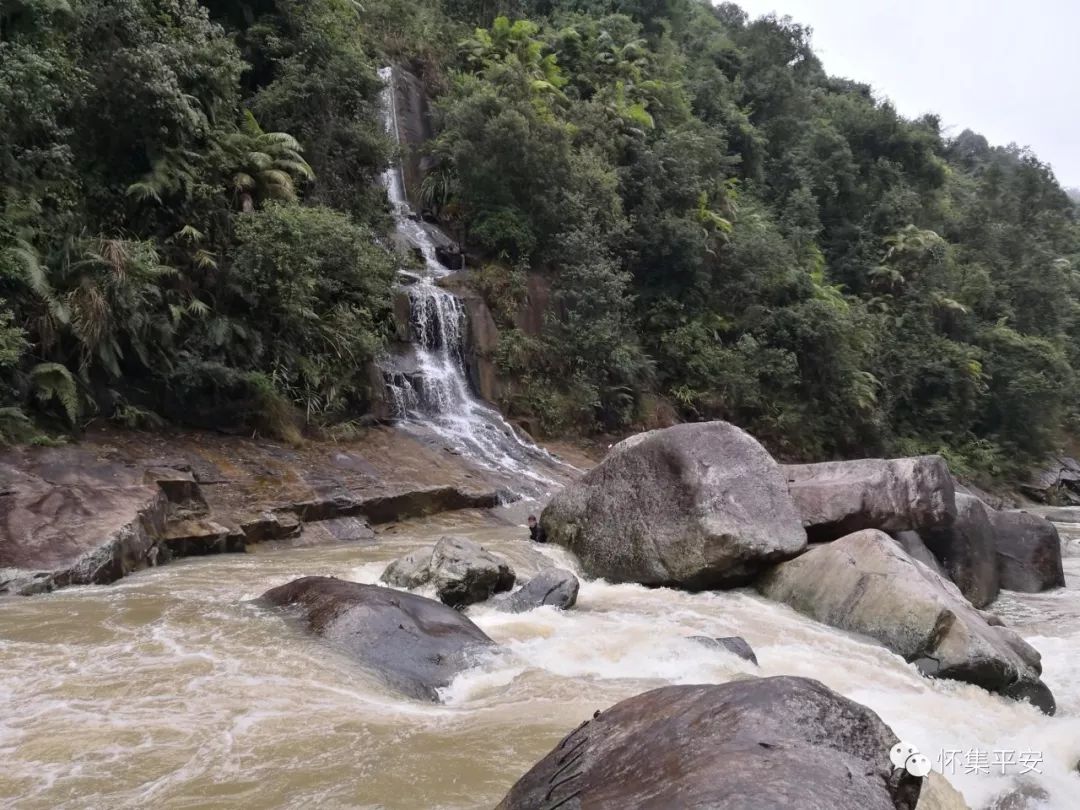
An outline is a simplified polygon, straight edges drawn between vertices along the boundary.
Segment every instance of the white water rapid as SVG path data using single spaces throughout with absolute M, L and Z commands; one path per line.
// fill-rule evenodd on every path
M 584 581 L 577 607 L 562 614 L 546 608 L 514 616 L 476 605 L 468 615 L 505 648 L 464 673 L 446 690 L 446 705 L 428 705 L 396 696 L 325 642 L 248 600 L 297 576 L 321 573 L 373 583 L 388 561 L 449 531 L 474 537 L 528 575 L 540 553 L 572 568 L 563 550 L 524 543 L 518 523 L 536 505 L 524 502 L 500 510 L 506 522 L 469 512 L 385 528 L 375 544 L 186 559 L 135 574 L 112 586 L 73 588 L 0 605 L 0 806 L 24 810 L 274 808 L 472 810 L 494 807 L 512 783 L 582 720 L 619 700 L 663 684 L 717 682 L 759 675 L 795 674 L 815 678 L 877 712 L 901 738 L 915 745 L 939 766 L 943 752 L 958 751 L 948 777 L 974 808 L 1075 810 L 1080 791 L 1080 608 L 1080 556 L 1065 560 L 1069 589 L 1043 595 L 1006 594 L 994 607 L 1044 655 L 1045 679 L 1057 697 L 1059 714 L 1053 718 L 970 685 L 924 679 L 908 664 L 879 645 L 819 624 L 747 590 L 697 594 Z M 685 637 L 744 635 L 757 652 L 760 668 Z M 1000 775 L 994 751 L 1036 752 L 1040 773 Z M 997 803 L 1018 789 L 1029 798 Z M 986 770 L 974 752 L 991 758 Z
M 541 469 L 560 465 L 554 457 L 522 438 L 494 408 L 482 402 L 472 393 L 465 364 L 466 315 L 459 299 L 435 283 L 451 272 L 439 262 L 431 229 L 412 210 L 407 200 L 401 164 L 389 167 L 381 177 L 390 202 L 398 236 L 422 256 L 423 266 L 419 276 L 403 270 L 401 289 L 409 296 L 411 347 L 408 372 L 389 364 L 385 370 L 388 393 L 401 427 L 432 434 L 445 445 L 482 466 L 510 475 L 525 486 L 514 488 L 537 494 L 554 483 Z M 400 144 L 392 68 L 386 67 L 378 72 L 385 84 L 383 109 L 386 131 Z

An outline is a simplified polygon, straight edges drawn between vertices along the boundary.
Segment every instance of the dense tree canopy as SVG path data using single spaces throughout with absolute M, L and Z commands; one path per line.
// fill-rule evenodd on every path
M 945 453 L 962 472 L 1010 475 L 1062 442 L 1075 422 L 1080 362 L 1080 235 L 1076 205 L 1037 156 L 1015 146 L 995 147 L 970 130 L 947 138 L 934 116 L 907 121 L 863 84 L 829 77 L 810 47 L 810 31 L 786 18 L 749 19 L 737 6 L 692 0 L 262 0 L 2 0 L 0 18 L 0 436 L 14 441 L 97 414 L 133 423 L 163 417 L 290 431 L 295 412 L 313 423 L 353 417 L 369 406 L 367 365 L 386 346 L 394 259 L 380 245 L 389 221 L 375 178 L 394 152 L 379 128 L 377 64 L 395 60 L 421 76 L 435 100 L 437 138 L 426 147 L 432 168 L 417 193 L 480 262 L 473 278 L 503 326 L 497 358 L 512 383 L 501 405 L 551 431 L 622 430 L 648 422 L 659 401 L 685 419 L 731 418 L 789 458 L 928 451 Z M 529 271 L 547 277 L 553 295 L 542 335 L 525 335 L 512 325 Z
M 27 410 L 73 424 L 95 413 L 135 423 L 170 416 L 216 425 L 263 424 L 277 432 L 293 433 L 291 403 L 310 416 L 341 415 L 367 406 L 366 365 L 382 347 L 387 329 L 392 262 L 375 243 L 372 227 L 384 227 L 385 213 L 373 180 L 390 154 L 376 114 L 381 84 L 364 49 L 368 41 L 355 5 L 341 0 L 201 4 L 195 0 L 23 0 L 0 3 L 0 372 L 2 376 L 0 435 L 16 439 L 27 435 Z
M 943 452 L 962 472 L 1013 473 L 1060 442 L 1074 415 L 1080 231 L 1075 207 L 1046 166 L 1026 150 L 993 147 L 971 131 L 947 139 L 933 117 L 907 121 L 863 85 L 827 76 L 811 49 L 808 30 L 784 18 L 749 19 L 738 7 L 685 0 L 583 0 L 505 6 L 446 4 L 449 15 L 477 29 L 446 62 L 428 68 L 440 74 L 442 129 L 434 150 L 453 190 L 443 215 L 498 265 L 531 268 L 552 276 L 556 305 L 540 342 L 508 334 L 502 360 L 524 382 L 511 389 L 505 407 L 536 414 L 553 427 L 620 428 L 645 417 L 646 392 L 660 394 L 687 419 L 724 417 L 745 426 L 790 458 L 886 452 Z

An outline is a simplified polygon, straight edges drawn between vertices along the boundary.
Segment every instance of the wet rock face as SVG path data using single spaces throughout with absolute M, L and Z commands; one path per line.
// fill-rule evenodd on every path
M 167 494 L 143 469 L 119 463 L 104 463 L 93 454 L 65 448 L 38 453 L 32 462 L 18 467 L 0 462 L 0 592 L 31 594 L 66 585 L 106 584 L 155 563 L 158 543 L 163 534 L 169 505 Z M 178 476 L 177 471 L 167 471 L 170 481 Z
M 503 475 L 488 478 L 463 459 L 433 449 L 399 431 L 374 427 L 352 442 L 330 445 L 316 441 L 297 449 L 273 442 L 190 432 L 149 436 L 121 431 L 99 430 L 79 444 L 55 448 L 0 448 L 0 594 L 32 594 L 67 585 L 110 583 L 132 572 L 182 556 L 244 551 L 250 544 L 268 542 L 287 547 L 375 540 L 371 525 L 456 509 L 493 507 L 500 503 Z
M 941 563 L 950 578 L 958 587 L 963 595 L 976 607 L 985 607 L 995 600 L 999 591 L 998 561 L 994 526 L 991 521 L 991 511 L 977 497 L 959 493 L 955 496 L 957 516 L 951 525 L 924 530 L 921 536 L 927 547 Z
M 297 608 L 307 628 L 343 649 L 366 668 L 382 677 L 389 685 L 408 696 L 433 701 L 438 700 L 438 690 L 449 685 L 455 676 L 472 663 L 476 655 L 494 647 L 494 642 L 461 613 L 433 600 L 388 588 L 351 582 L 330 577 L 305 577 L 266 592 L 262 598 L 271 605 Z
M 1043 518 L 1023 511 L 1000 511 L 992 515 L 996 546 L 996 559 L 1002 588 L 1018 591 L 1032 593 L 1065 586 L 1060 537 L 1054 525 Z
M 950 524 L 956 515 L 954 481 L 944 460 L 936 455 L 896 459 L 872 459 L 799 465 L 786 465 L 782 469 L 787 478 L 791 494 L 811 542 L 833 540 L 864 529 L 878 529 L 889 532 L 929 529 Z
M 815 548 L 795 560 L 778 565 L 756 583 L 762 593 L 828 625 L 874 638 L 912 663 L 928 676 L 963 680 L 1013 698 L 1031 698 L 1042 710 L 1052 713 L 1052 696 L 1040 680 L 1039 654 L 1010 629 L 991 626 L 981 612 L 972 607 L 954 585 L 925 566 L 914 562 L 887 534 L 874 530 L 866 530 Z
M 542 571 L 514 592 L 493 597 L 489 602 L 492 607 L 509 612 L 520 613 L 544 606 L 551 606 L 561 609 L 569 609 L 576 604 L 579 588 L 579 580 L 570 570 L 551 568 Z
M 782 808 L 793 810 L 915 810 L 923 781 L 891 766 L 888 752 L 899 740 L 874 712 L 833 692 L 818 681 L 794 677 L 772 677 L 714 685 L 661 687 L 621 702 L 578 727 L 515 784 L 497 810 L 619 810 L 629 808 Z
M 779 468 L 763 447 L 745 432 L 723 421 L 680 425 L 635 436 L 616 445 L 598 466 L 554 496 L 539 520 L 550 541 L 565 546 L 578 556 L 586 573 L 612 581 L 702 589 L 743 584 L 768 564 L 794 556 L 805 548 L 806 539 Z
M 446 536 L 435 545 L 429 562 L 431 580 L 441 601 L 452 607 L 462 607 L 488 599 L 495 594 L 510 590 L 515 582 L 515 574 L 505 560 L 489 552 L 477 543 L 462 537 Z

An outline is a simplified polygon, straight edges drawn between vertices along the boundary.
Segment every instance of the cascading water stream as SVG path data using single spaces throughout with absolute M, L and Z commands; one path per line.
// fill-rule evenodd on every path
M 403 289 L 409 297 L 413 366 L 407 370 L 391 366 L 384 368 L 388 395 L 402 428 L 422 428 L 435 434 L 446 445 L 480 465 L 528 482 L 527 488 L 534 494 L 555 482 L 537 471 L 537 466 L 548 468 L 562 464 L 547 452 L 522 439 L 495 409 L 480 401 L 471 391 L 465 364 L 466 313 L 457 297 L 434 283 L 451 272 L 439 262 L 430 228 L 415 215 L 408 203 L 400 164 L 389 167 L 382 176 L 399 236 L 420 254 L 424 265 L 418 279 L 411 271 L 402 271 Z M 392 68 L 386 67 L 378 72 L 385 84 L 383 111 L 386 131 L 400 143 Z

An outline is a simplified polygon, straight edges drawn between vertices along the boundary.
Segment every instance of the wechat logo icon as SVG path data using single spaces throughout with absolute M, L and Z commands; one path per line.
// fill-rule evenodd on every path
M 903 769 L 912 775 L 918 777 L 924 777 L 931 771 L 931 765 L 928 758 L 921 754 L 914 745 L 902 741 L 894 745 L 889 754 L 893 767 L 899 769 Z

